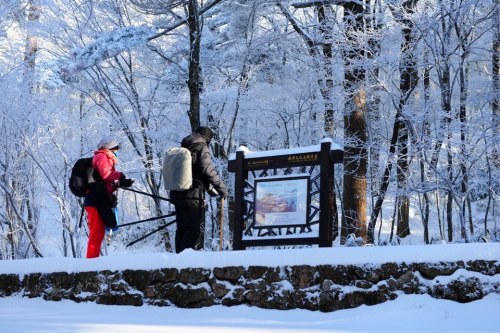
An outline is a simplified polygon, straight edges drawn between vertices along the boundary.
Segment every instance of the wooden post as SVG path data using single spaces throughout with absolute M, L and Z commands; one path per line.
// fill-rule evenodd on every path
M 222 251 L 223 243 L 223 225 L 224 207 L 224 197 L 222 197 L 221 202 L 221 207 L 220 224 L 220 236 L 219 251 Z
M 236 151 L 235 176 L 235 192 L 234 196 L 235 200 L 234 215 L 234 221 L 233 244 L 233 250 L 244 250 L 245 248 L 241 243 L 243 232 L 243 215 L 245 210 L 244 207 L 245 203 L 244 198 L 244 185 L 246 177 L 245 176 L 248 172 L 244 170 L 244 151 Z
M 333 167 L 330 160 L 331 142 L 322 142 L 321 146 L 320 177 L 320 205 L 321 209 L 319 215 L 319 247 L 332 247 L 332 231 L 333 223 L 331 218 L 332 216 L 330 201 L 331 192 L 330 194 L 330 182 L 333 175 L 332 171 Z

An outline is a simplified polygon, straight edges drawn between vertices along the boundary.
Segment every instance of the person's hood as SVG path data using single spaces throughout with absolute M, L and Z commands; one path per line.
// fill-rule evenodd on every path
M 196 145 L 197 145 L 201 144 L 206 145 L 206 142 L 204 138 L 198 133 L 192 133 L 183 139 L 181 143 L 181 146 L 189 149 L 190 148 Z

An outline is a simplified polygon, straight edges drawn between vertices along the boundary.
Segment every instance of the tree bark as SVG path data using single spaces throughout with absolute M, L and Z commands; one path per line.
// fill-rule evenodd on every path
M 345 213 L 342 230 L 342 242 L 344 242 L 347 236 L 352 233 L 357 237 L 362 237 L 366 242 L 366 194 L 367 184 L 366 180 L 367 170 L 367 160 L 366 145 L 367 141 L 366 118 L 366 92 L 363 86 L 365 75 L 365 70 L 357 61 L 364 56 L 364 52 L 356 38 L 356 34 L 362 32 L 364 28 L 363 14 L 364 10 L 362 3 L 349 2 L 344 5 L 344 21 L 349 45 L 343 54 L 345 63 L 344 86 L 346 97 L 344 121 L 345 141 L 349 143 L 344 147 L 344 183 L 343 198 Z
M 500 135 L 500 22 L 499 24 L 500 16 L 500 1 L 497 0 L 495 4 L 496 8 L 493 17 L 493 21 L 494 33 L 492 49 L 492 81 L 493 85 L 492 89 L 493 94 L 492 111 L 493 135 L 494 145 L 493 162 L 496 168 L 500 168 L 500 152 L 499 141 L 498 139 Z
M 373 63 L 371 71 L 367 73 L 367 79 L 368 85 L 372 88 L 368 91 L 367 100 L 367 121 L 369 149 L 369 167 L 371 200 L 373 208 L 374 204 L 373 200 L 379 195 L 378 188 L 379 185 L 378 178 L 380 163 L 380 151 L 383 139 L 379 130 L 380 122 L 381 86 L 379 82 L 380 68 L 378 65 L 378 59 L 381 49 L 381 43 L 379 38 L 379 34 L 383 27 L 379 17 L 381 14 L 381 7 L 380 0 L 365 0 L 366 22 L 367 28 L 371 33 L 368 42 L 369 52 L 367 52 L 367 58 Z
M 28 20 L 26 40 L 26 44 L 24 58 L 25 65 L 24 74 L 24 79 L 27 85 L 29 93 L 33 92 L 35 81 L 34 76 L 35 68 L 35 64 L 36 54 L 38 50 L 38 36 L 35 34 L 34 29 L 35 25 L 38 23 L 40 16 L 40 6 L 37 0 L 30 0 L 28 4 L 29 7 L 28 12 Z
M 318 7 L 318 19 L 319 27 L 323 41 L 322 53 L 323 51 L 323 63 L 324 77 L 319 80 L 320 89 L 325 105 L 324 117 L 325 121 L 324 130 L 327 135 L 333 135 L 335 127 L 334 120 L 334 111 L 332 98 L 333 82 L 333 71 L 331 61 L 333 57 L 331 40 L 330 36 L 332 31 L 328 27 L 329 18 L 331 18 L 331 5 L 325 4 Z
M 455 28 L 459 41 L 461 49 L 461 53 L 459 55 L 459 66 L 460 104 L 458 117 L 460 124 L 460 158 L 461 186 L 461 192 L 462 214 L 464 219 L 466 215 L 466 204 L 470 204 L 468 192 L 468 178 L 467 165 L 469 157 L 469 154 L 467 150 L 467 109 L 466 105 L 468 96 L 468 79 L 469 74 L 468 53 L 467 38 L 460 28 L 457 22 L 455 22 Z M 474 233 L 471 214 L 469 214 L 470 228 L 471 233 Z M 465 232 L 462 232 L 462 237 L 466 238 L 467 236 Z
M 198 0 L 189 0 L 188 5 L 188 20 L 190 45 L 189 62 L 188 86 L 190 97 L 190 108 L 188 112 L 191 128 L 193 132 L 199 127 L 201 122 L 200 113 L 200 93 L 202 90 L 203 86 L 201 74 L 200 56 L 201 36 L 201 28 L 200 19 L 198 11 Z
M 420 157 L 421 179 L 421 184 L 424 184 L 426 180 L 426 171 L 424 157 L 424 150 L 427 150 L 429 146 L 429 140 L 431 132 L 427 114 L 429 105 L 430 93 L 430 74 L 431 66 L 425 66 L 423 72 L 424 96 L 424 113 L 425 111 L 422 138 L 422 142 L 424 143 L 424 147 L 420 149 L 419 153 Z M 430 198 L 429 197 L 428 192 L 424 192 L 423 196 L 424 200 L 423 215 L 424 239 L 426 244 L 430 244 L 429 233 Z M 437 197 L 437 201 L 439 225 L 441 239 L 444 239 L 441 224 L 439 213 L 439 191 Z M 428 64 L 428 51 L 426 47 L 424 55 L 424 62 Z
M 402 31 L 403 39 L 401 47 L 402 58 L 399 65 L 400 73 L 400 102 L 398 107 L 401 111 L 401 114 L 404 116 L 406 106 L 408 105 L 414 90 L 418 82 L 418 71 L 416 65 L 416 59 L 414 54 L 415 42 L 414 29 L 412 21 L 403 17 L 414 12 L 417 0 L 403 2 L 402 8 L 403 12 L 395 14 L 403 25 Z M 409 135 L 406 121 L 401 121 L 399 141 L 399 149 L 397 162 L 398 198 L 397 234 L 400 239 L 410 235 L 409 216 L 409 207 L 410 205 L 409 198 L 406 192 L 409 165 L 408 150 L 408 145 Z
M 453 213 L 452 206 L 452 200 L 453 202 L 451 190 L 452 189 L 448 190 L 446 210 L 448 233 L 448 241 L 451 242 L 453 241 L 453 221 L 452 217 Z M 447 162 L 448 179 L 452 182 L 453 178 L 453 161 L 451 151 L 451 133 L 448 139 Z

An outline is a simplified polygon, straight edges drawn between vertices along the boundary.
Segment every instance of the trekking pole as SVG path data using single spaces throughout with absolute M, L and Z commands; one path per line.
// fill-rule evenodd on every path
M 171 213 L 171 214 L 159 216 L 160 217 L 154 217 L 142 220 L 132 222 L 123 224 L 117 226 L 117 228 L 133 225 L 145 222 L 153 221 L 159 219 L 175 216 L 175 213 Z
M 222 197 L 221 202 L 221 209 L 220 226 L 220 238 L 219 251 L 222 251 L 223 239 L 223 221 L 224 203 L 224 197 Z
M 81 229 L 83 217 L 85 208 L 85 205 L 82 205 L 82 210 L 80 216 L 79 225 L 79 229 Z
M 126 247 L 128 247 L 148 237 L 153 234 L 162 230 L 176 222 L 176 220 L 175 220 L 171 222 L 166 224 L 167 225 L 162 226 L 159 228 L 145 235 L 138 239 L 137 239 L 126 245 Z
M 126 187 L 121 186 L 113 184 L 112 185 L 113 187 L 118 188 L 136 193 L 152 197 L 153 198 L 154 198 L 166 201 L 170 201 L 172 200 L 163 197 L 152 194 L 146 192 L 140 191 Z

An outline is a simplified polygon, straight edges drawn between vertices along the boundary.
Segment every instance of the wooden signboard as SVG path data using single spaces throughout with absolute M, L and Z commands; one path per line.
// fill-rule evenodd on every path
M 334 163 L 342 163 L 343 151 L 339 148 L 332 149 L 332 144 L 330 140 L 324 140 L 321 144 L 320 149 L 312 149 L 308 151 L 307 147 L 297 150 L 281 151 L 271 151 L 264 154 L 249 154 L 245 157 L 245 151 L 241 150 L 236 152 L 236 157 L 228 161 L 228 170 L 235 173 L 235 196 L 233 250 L 243 250 L 247 247 L 264 246 L 295 245 L 308 245 L 317 244 L 321 247 L 332 247 L 333 210 L 332 203 L 334 196 L 333 189 Z M 317 236 L 309 236 L 312 224 L 319 224 Z M 311 205 L 311 195 L 319 196 L 319 207 Z M 310 172 L 293 175 L 292 171 L 298 167 L 304 171 L 309 167 Z M 283 237 L 275 233 L 286 229 L 288 236 Z M 276 174 L 278 169 L 284 170 L 282 175 L 270 176 L 270 172 Z M 319 173 L 313 177 L 311 172 L 319 165 Z M 250 172 L 254 179 L 253 184 L 248 181 Z M 252 232 L 257 232 L 259 236 L 254 236 Z

